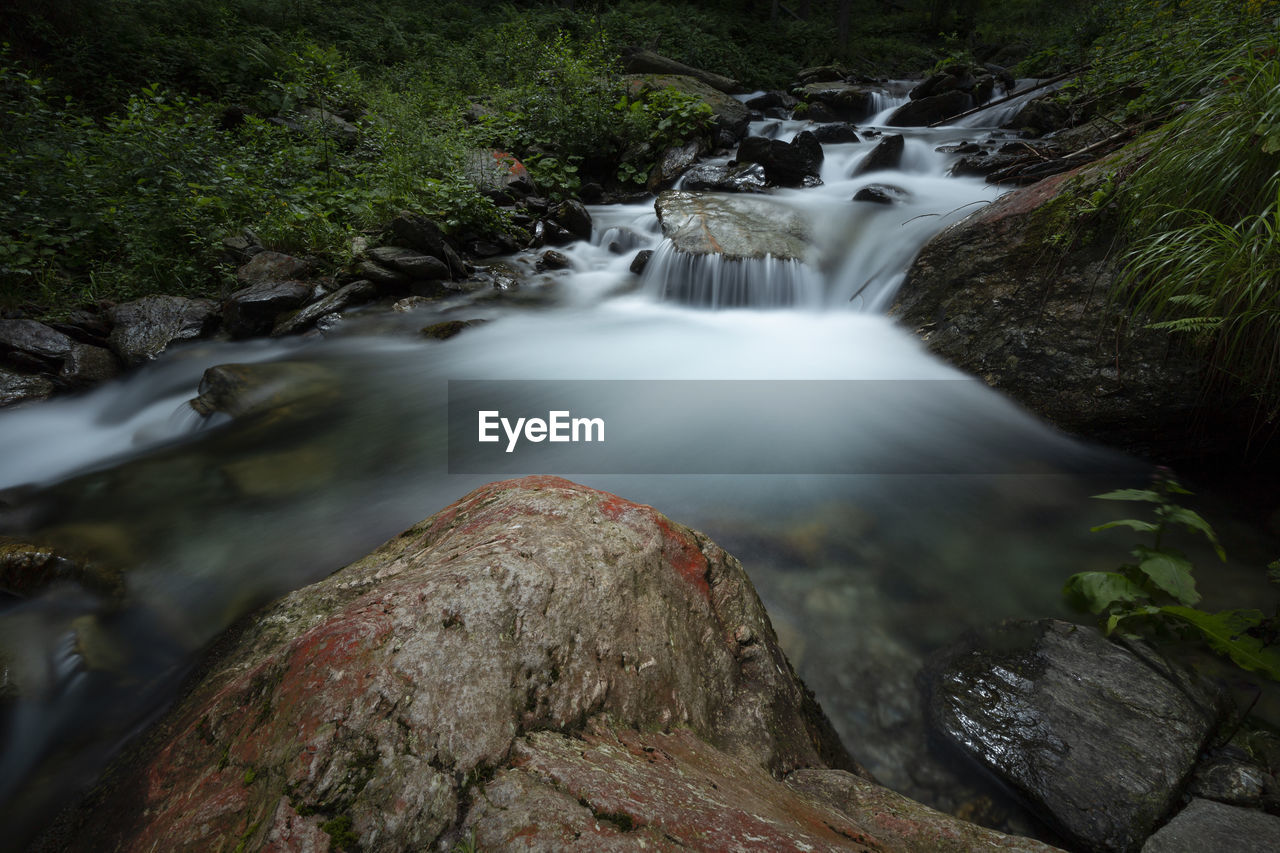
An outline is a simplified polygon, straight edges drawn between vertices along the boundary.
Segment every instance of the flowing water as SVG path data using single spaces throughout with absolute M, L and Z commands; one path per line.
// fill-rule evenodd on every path
M 607 472 L 572 477 L 655 507 L 704 530 L 741 557 L 758 585 L 788 651 L 857 756 L 894 787 L 950 808 L 966 788 L 925 747 L 911 679 L 923 656 L 967 628 L 1009 616 L 1060 614 L 1060 583 L 1074 570 L 1112 567 L 1128 545 L 1087 533 L 1108 512 L 1090 505 L 1086 495 L 1144 478 L 1144 465 L 1065 438 L 981 384 L 939 362 L 885 314 L 913 256 L 929 236 L 997 197 L 999 190 L 978 180 L 947 177 L 950 158 L 935 147 L 989 133 L 976 126 L 909 130 L 901 169 L 849 178 L 871 143 L 827 145 L 822 187 L 777 192 L 775 202 L 805 213 L 815 224 L 808 262 L 737 262 L 676 256 L 662 240 L 651 204 L 594 207 L 595 237 L 566 249 L 573 269 L 535 276 L 528 258 L 530 305 L 494 300 L 444 306 L 448 318 L 492 320 L 445 342 L 425 341 L 415 332 L 438 315 L 356 312 L 324 335 L 284 341 L 195 344 L 96 391 L 0 413 L 0 531 L 32 532 L 93 554 L 103 565 L 124 568 L 124 595 L 109 600 L 68 584 L 0 610 L 0 661 L 11 696 L 1 707 L 0 800 L 12 838 L 21 839 L 96 775 L 119 745 L 161 711 L 202 646 L 256 605 L 325 575 L 493 477 L 451 474 L 444 447 L 450 380 L 755 380 L 732 413 L 705 405 L 678 412 L 635 407 L 653 447 L 674 457 L 715 447 L 722 464 L 710 474 Z M 276 396 L 251 417 L 204 423 L 187 406 L 208 366 L 252 363 Z M 759 444 L 756 422 L 777 421 L 781 443 L 799 418 L 816 425 L 803 440 L 807 467 L 790 472 L 749 475 L 774 449 Z M 786 412 L 769 395 L 770 381 L 821 380 L 840 394 L 809 401 L 805 413 Z M 856 190 L 873 183 L 894 186 L 902 200 L 892 206 L 849 202 Z M 753 132 L 788 138 L 805 126 L 798 121 L 757 122 Z M 656 250 L 640 280 L 627 271 L 637 250 Z M 600 393 L 627 395 L 605 382 Z

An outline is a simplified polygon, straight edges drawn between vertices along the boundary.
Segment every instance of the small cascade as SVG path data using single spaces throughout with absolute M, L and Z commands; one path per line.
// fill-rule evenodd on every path
M 1038 86 L 1039 81 L 1034 79 L 1019 79 L 1013 92 L 1032 86 L 1037 86 L 1009 100 L 953 122 L 951 126 L 978 128 L 1000 128 L 1009 123 L 1027 103 L 1035 98 L 1054 92 L 1068 81 L 1064 81 L 1044 86 Z
M 696 255 L 677 250 L 670 241 L 664 241 L 655 252 L 645 269 L 641 288 L 662 300 L 711 309 L 747 307 L 758 308 L 814 307 L 823 304 L 821 277 L 810 267 L 800 261 L 769 256 L 759 259 L 739 259 L 713 255 Z

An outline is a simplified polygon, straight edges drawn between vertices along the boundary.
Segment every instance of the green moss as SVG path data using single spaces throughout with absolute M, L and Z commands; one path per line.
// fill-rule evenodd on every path
M 359 846 L 359 839 L 353 829 L 353 819 L 348 815 L 340 815 L 322 824 L 320 828 L 331 837 L 334 847 L 339 850 L 357 850 Z

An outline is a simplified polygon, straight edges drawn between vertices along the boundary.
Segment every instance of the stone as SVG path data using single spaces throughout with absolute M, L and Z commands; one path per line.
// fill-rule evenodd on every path
M 401 273 L 416 281 L 429 281 L 452 278 L 452 273 L 448 263 L 438 258 L 415 250 L 387 246 L 370 249 L 367 253 L 368 257 L 380 265 Z
M 972 97 L 964 92 L 954 91 L 910 101 L 894 111 L 885 122 L 888 126 L 897 127 L 926 126 L 942 122 L 968 110 L 974 106 Z
M 796 80 L 802 85 L 829 82 L 842 82 L 851 75 L 850 70 L 840 65 L 835 64 L 805 68 L 799 71 L 796 76 Z
M 58 374 L 58 381 L 73 388 L 85 388 L 116 377 L 121 373 L 121 367 L 115 355 L 106 348 L 77 342 L 73 342 L 67 355 L 64 359 Z
M 438 225 L 428 217 L 407 211 L 401 211 L 391 222 L 389 229 L 397 245 L 401 245 L 445 261 L 449 266 L 453 277 L 461 277 L 467 274 L 465 266 Z
M 824 157 L 821 145 L 812 132 L 802 131 L 790 142 L 762 137 L 746 137 L 738 148 L 736 159 L 741 163 L 757 163 L 763 166 L 768 182 L 783 186 L 798 186 L 819 178 Z
M 667 831 L 695 846 L 709 825 L 726 846 L 744 846 L 759 831 L 779 839 L 818 840 L 811 848 L 893 850 L 837 812 L 773 781 L 797 769 L 817 766 L 860 773 L 778 648 L 766 615 L 740 564 L 708 539 L 646 507 L 551 476 L 485 485 L 350 566 L 265 608 L 216 649 L 184 697 L 128 753 L 105 784 L 49 832 L 61 849 L 272 849 L 273 838 L 318 839 L 313 828 L 341 829 L 344 846 L 373 851 L 449 849 L 464 838 L 543 839 L 548 850 L 568 825 L 570 849 L 601 849 L 598 839 L 620 835 L 629 846 Z M 768 787 L 783 805 L 769 805 Z
M 852 198 L 852 201 L 867 202 L 885 205 L 900 203 L 909 197 L 907 192 L 899 187 L 883 184 L 872 184 L 858 190 Z
M 655 206 L 664 235 L 672 240 L 678 250 L 693 254 L 717 254 L 729 258 L 762 258 L 769 255 L 779 259 L 804 259 L 809 251 L 813 227 L 807 217 L 799 211 L 763 196 L 706 194 L 681 191 L 666 191 L 656 199 Z
M 550 270 L 561 270 L 572 268 L 572 263 L 568 257 L 562 253 L 554 250 L 544 250 L 536 263 L 536 267 L 539 271 Z
M 320 365 L 308 362 L 283 360 L 271 362 L 215 365 L 204 372 L 198 389 L 199 395 L 188 403 L 200 415 L 207 417 L 216 413 L 241 421 L 252 419 L 265 423 L 298 416 L 299 407 L 305 406 L 308 412 L 319 412 L 321 407 L 338 399 L 339 384 L 332 372 Z
M 268 333 L 272 330 L 279 315 L 300 307 L 312 296 L 313 284 L 301 281 L 262 281 L 234 291 L 224 302 L 222 308 L 224 324 L 233 337 L 249 337 Z
M 557 223 L 575 238 L 582 240 L 590 240 L 593 229 L 591 217 L 583 204 L 576 200 L 570 199 L 559 204 L 552 211 L 552 216 Z
M 238 269 L 236 275 L 237 281 L 243 286 L 265 282 L 288 281 L 304 278 L 311 270 L 311 265 L 308 261 L 273 251 L 261 251 L 253 255 L 250 260 Z
M 1219 698 L 1184 673 L 1146 651 L 1140 655 L 1106 639 L 1097 630 L 1056 620 L 1033 622 L 1010 620 L 941 651 L 925 665 L 926 709 L 931 727 L 940 737 L 1014 789 L 1046 820 L 1086 850 L 1134 850 L 1177 805 L 1179 794 L 1220 717 Z
M 1005 128 L 1029 131 L 1038 136 L 1067 127 L 1070 122 L 1070 110 L 1056 100 L 1056 92 L 1030 100 L 1012 119 L 1006 123 Z
M 305 107 L 300 112 L 300 116 L 305 120 L 319 127 L 323 133 L 336 140 L 342 147 L 347 148 L 353 147 L 359 139 L 359 128 L 334 112 L 316 107 Z
M 73 341 L 69 336 L 37 321 L 26 319 L 1 319 L 0 324 L 0 361 L 20 371 L 33 373 L 56 372 L 70 351 Z
M 1205 395 L 1205 363 L 1197 354 L 1180 350 L 1167 334 L 1149 329 L 1110 297 L 1119 268 L 1108 252 L 1112 235 L 1095 220 L 1081 219 L 1075 211 L 1121 166 L 1113 158 L 1009 192 L 939 233 L 924 246 L 909 269 L 892 311 L 909 328 L 919 330 L 930 351 L 996 388 L 1066 432 L 1169 463 L 1187 459 L 1225 458 L 1248 447 L 1253 405 L 1226 390 Z
M 650 260 L 653 254 L 653 250 L 646 249 L 638 252 L 629 267 L 629 271 L 633 274 L 638 275 L 642 275 Z
M 751 109 L 761 111 L 772 109 L 782 109 L 789 110 L 793 109 L 799 104 L 799 100 L 789 93 L 778 90 L 772 90 L 746 100 L 745 105 Z
M 680 145 L 670 147 L 662 153 L 650 174 L 647 181 L 647 186 L 650 191 L 655 191 L 674 182 L 698 161 L 699 156 L 705 152 L 706 146 L 701 138 Z
M 625 51 L 623 57 L 623 67 L 627 74 L 646 74 L 679 75 L 692 78 L 719 91 L 730 95 L 743 91 L 740 83 L 729 77 L 689 66 L 648 50 Z
M 904 137 L 900 134 L 886 134 L 880 138 L 873 149 L 857 164 L 852 173 L 851 177 L 855 177 L 876 171 L 897 169 L 900 165 L 905 146 Z
M 350 306 L 369 301 L 377 297 L 377 288 L 372 282 L 365 280 L 358 280 L 349 283 L 316 301 L 296 311 L 279 317 L 271 331 L 271 336 L 275 337 L 302 332 L 314 325 L 320 318 L 340 311 Z
M 1214 751 L 1200 761 L 1187 791 L 1193 796 L 1235 805 L 1256 806 L 1262 803 L 1270 780 L 1266 769 L 1253 762 L 1245 751 L 1232 745 Z
M 405 289 L 412 279 L 408 275 L 381 265 L 371 260 L 366 260 L 358 263 L 354 272 L 362 278 L 371 282 L 381 291 L 395 291 Z
M 746 163 L 734 165 L 702 164 L 694 167 L 686 173 L 680 185 L 682 189 L 692 191 L 738 192 L 755 193 L 763 192 L 767 184 L 766 174 L 763 166 L 757 163 Z
M 813 135 L 821 144 L 833 144 L 856 143 L 861 141 L 853 125 L 843 122 L 819 125 L 812 130 Z
M 1028 838 L 1008 835 L 961 820 L 930 808 L 856 775 L 837 770 L 804 769 L 794 771 L 784 779 L 787 786 L 854 818 L 863 829 L 895 850 L 935 853 L 969 853 L 976 850 L 1000 850 L 1021 853 L 1049 853 L 1059 848 Z
M 54 382 L 46 376 L 26 374 L 0 367 L 0 407 L 14 405 L 25 402 L 46 399 L 54 392 Z
M 214 300 L 155 295 L 115 306 L 108 312 L 113 325 L 109 339 L 110 347 L 126 366 L 133 367 L 156 358 L 174 343 L 202 338 L 213 330 L 218 323 L 217 304 Z
M 452 320 L 439 322 L 421 329 L 421 334 L 428 339 L 439 340 L 446 340 L 456 336 L 467 329 L 485 324 L 490 321 L 483 319 L 472 319 L 470 320 Z
M 951 167 L 950 174 L 954 176 L 985 176 L 1015 164 L 1022 160 L 1022 156 L 1007 154 L 989 154 L 985 152 L 979 152 L 961 157 Z
M 1203 799 L 1195 799 L 1167 824 L 1147 840 L 1140 853 L 1206 853 L 1210 851 L 1229 851 L 1233 853 L 1273 853 L 1280 848 L 1280 819 L 1261 811 L 1232 806 Z
M 814 82 L 792 91 L 801 100 L 810 104 L 821 104 L 840 121 L 861 121 L 871 116 L 873 105 L 872 90 L 864 86 L 841 82 Z

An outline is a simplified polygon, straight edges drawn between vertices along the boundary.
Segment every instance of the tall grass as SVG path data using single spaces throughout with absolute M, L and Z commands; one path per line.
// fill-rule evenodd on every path
M 1157 132 L 1151 155 L 1124 186 L 1123 195 L 1131 239 L 1120 284 L 1136 313 L 1150 316 L 1153 326 L 1188 337 L 1208 354 L 1214 367 L 1252 387 L 1271 415 L 1280 412 L 1280 61 L 1280 37 L 1270 33 L 1248 43 L 1216 64 L 1217 85 Z

